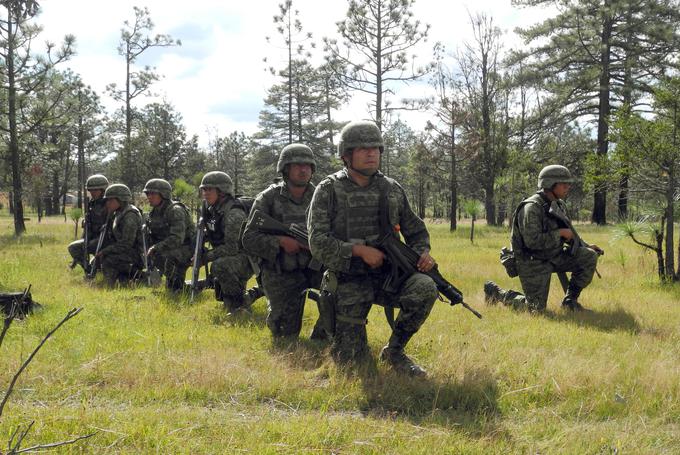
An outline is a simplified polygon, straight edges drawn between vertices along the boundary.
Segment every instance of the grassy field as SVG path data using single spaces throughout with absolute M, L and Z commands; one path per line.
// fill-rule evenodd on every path
M 44 310 L 12 326 L 0 351 L 0 391 L 5 389 L 14 372 L 44 334 L 72 307 L 84 307 L 83 312 L 57 332 L 23 374 L 0 422 L 0 454 L 16 425 L 37 421 L 24 446 L 61 440 L 96 431 L 92 439 L 59 449 L 62 453 L 407 453 L 411 454 L 470 453 L 680 453 L 680 287 L 657 286 L 653 258 L 628 241 L 609 242 L 613 229 L 583 226 L 583 237 L 607 250 L 598 268 L 602 275 L 583 293 L 582 303 L 593 311 L 571 315 L 560 308 L 559 283 L 554 279 L 547 314 L 535 315 L 484 305 L 482 284 L 492 278 L 504 286 L 519 286 L 518 280 L 508 279 L 498 261 L 498 250 L 507 243 L 507 231 L 477 226 L 474 246 L 468 241 L 469 227 L 450 235 L 447 224 L 430 224 L 435 256 L 444 275 L 465 292 L 467 302 L 485 315 L 481 322 L 462 308 L 438 304 L 407 350 L 431 373 L 426 381 L 397 377 L 378 361 L 360 373 L 340 372 L 329 358 L 327 347 L 307 340 L 317 309 L 308 305 L 301 341 L 288 347 L 273 346 L 265 323 L 265 299 L 256 302 L 253 315 L 234 319 L 224 315 L 210 293 L 203 293 L 194 306 L 161 290 L 143 288 L 111 290 L 85 283 L 79 270 L 69 271 L 66 245 L 73 237 L 73 223 L 58 218 L 28 223 L 28 234 L 16 241 L 10 217 L 0 217 L 0 290 L 21 290 L 31 282 L 35 299 L 44 305 Z M 371 312 L 368 333 L 374 359 L 390 334 L 380 308 Z

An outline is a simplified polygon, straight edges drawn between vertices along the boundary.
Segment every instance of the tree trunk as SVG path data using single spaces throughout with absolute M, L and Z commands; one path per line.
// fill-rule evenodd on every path
M 608 148 L 608 125 L 610 110 L 610 43 L 613 21 L 610 10 L 611 0 L 605 0 L 603 8 L 604 14 L 601 38 L 600 68 L 599 89 L 599 106 L 597 140 L 597 153 L 599 160 L 607 160 Z M 592 215 L 592 222 L 601 225 L 606 224 L 606 198 L 607 194 L 606 185 L 598 183 L 595 189 L 594 200 L 594 205 Z M 601 162 L 595 172 L 597 178 L 602 176 Z
M 23 193 L 21 177 L 21 159 L 18 142 L 18 135 L 16 119 L 17 115 L 16 108 L 16 90 L 14 68 L 14 42 L 15 34 L 13 30 L 13 25 L 12 8 L 7 7 L 7 12 L 7 57 L 5 61 L 7 68 L 8 96 L 8 118 L 10 139 L 9 148 L 12 176 L 13 209 L 14 219 L 15 236 L 19 236 L 26 231 L 22 198 Z
M 451 200 L 450 203 L 450 231 L 452 232 L 457 229 L 457 206 L 458 202 L 457 197 L 457 176 L 456 161 L 455 125 L 453 121 L 454 117 L 453 108 L 451 111 L 452 124 L 451 131 L 451 140 L 450 157 L 451 161 L 450 178 L 450 183 L 449 187 Z

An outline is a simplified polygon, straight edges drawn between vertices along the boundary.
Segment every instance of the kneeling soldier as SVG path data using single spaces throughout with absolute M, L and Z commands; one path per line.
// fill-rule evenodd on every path
M 147 255 L 152 262 L 166 277 L 166 287 L 174 291 L 181 291 L 184 286 L 185 275 L 190 263 L 193 252 L 192 245 L 195 235 L 195 227 L 189 209 L 183 204 L 171 199 L 172 188 L 169 182 L 163 179 L 151 179 L 146 184 L 143 190 L 152 208 L 146 219 L 146 224 L 150 241 L 150 245 Z
M 590 284 L 596 269 L 598 258 L 604 252 L 596 245 L 588 245 L 579 238 L 566 214 L 566 206 L 563 200 L 569 192 L 574 179 L 566 167 L 559 165 L 549 165 L 542 169 L 538 177 L 538 192 L 521 202 L 513 216 L 511 237 L 512 249 L 516 259 L 517 271 L 524 294 L 517 291 L 502 289 L 490 280 L 484 286 L 486 300 L 490 303 L 500 302 L 518 309 L 527 309 L 531 311 L 542 311 L 546 308 L 552 272 L 558 274 L 566 293 L 561 305 L 570 310 L 583 310 L 578 300 L 582 290 Z M 571 279 L 566 278 L 566 272 L 571 272 Z
M 305 227 L 306 219 L 306 211 L 309 205 L 315 188 L 311 181 L 316 165 L 314 155 L 310 148 L 302 144 L 290 144 L 281 151 L 277 166 L 277 172 L 282 173 L 283 181 L 273 184 L 258 195 L 251 211 L 251 216 L 245 228 L 242 241 L 247 252 L 260 258 L 262 284 L 268 300 L 267 324 L 275 338 L 282 337 L 297 337 L 301 331 L 306 293 L 307 289 L 313 288 L 318 289 L 321 281 L 321 264 L 316 261 L 312 262 L 311 254 L 307 246 L 301 244 L 293 237 L 264 232 L 253 223 L 253 214 L 258 210 L 286 225 L 297 224 Z M 318 321 L 311 336 L 314 339 L 326 339 L 325 332 Z
M 73 260 L 70 268 L 72 268 L 79 264 L 85 268 L 89 266 L 86 262 L 85 247 L 88 254 L 95 254 L 100 230 L 104 227 L 107 217 L 107 212 L 103 196 L 105 191 L 109 184 L 107 179 L 104 175 L 96 174 L 89 177 L 86 182 L 86 189 L 90 194 L 87 210 L 84 216 L 83 231 L 83 239 L 72 242 L 67 248 Z M 84 244 L 87 237 L 87 245 Z
M 118 280 L 122 284 L 126 284 L 130 279 L 140 276 L 143 264 L 142 255 L 142 216 L 138 208 L 132 204 L 132 195 L 128 187 L 123 184 L 113 184 L 107 188 L 104 196 L 109 217 L 113 219 L 108 235 L 109 243 L 98 254 L 98 258 L 101 262 L 103 275 L 107 284 L 113 287 Z
M 205 174 L 201 182 L 200 189 L 207 206 L 203 215 L 205 223 L 206 237 L 212 248 L 205 252 L 201 262 L 211 263 L 210 274 L 214 284 L 216 297 L 223 302 L 226 310 L 231 312 L 244 307 L 244 296 L 245 286 L 248 280 L 253 274 L 253 269 L 246 254 L 240 247 L 239 235 L 241 227 L 247 216 L 246 209 L 233 194 L 233 184 L 231 179 L 225 172 L 213 171 Z

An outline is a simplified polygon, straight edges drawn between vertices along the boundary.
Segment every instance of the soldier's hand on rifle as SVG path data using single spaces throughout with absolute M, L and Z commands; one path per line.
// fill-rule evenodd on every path
M 301 251 L 301 246 L 299 242 L 293 238 L 288 236 L 277 236 L 278 238 L 280 247 L 288 254 L 295 254 Z
M 381 267 L 383 263 L 385 258 L 385 254 L 381 250 L 365 245 L 352 245 L 352 255 L 359 257 L 371 268 L 377 268 Z
M 147 255 L 148 257 L 152 257 L 155 253 L 155 246 L 151 246 L 147 251 Z
M 565 228 L 560 228 L 559 231 L 560 237 L 564 238 L 567 241 L 574 239 L 574 235 L 571 229 Z
M 420 257 L 416 265 L 418 270 L 421 272 L 428 272 L 434 267 L 436 263 L 434 259 L 430 256 L 429 252 L 424 252 Z
M 589 248 L 593 250 L 599 255 L 604 255 L 604 250 L 599 247 L 599 246 L 592 244 L 588 246 L 590 247 Z

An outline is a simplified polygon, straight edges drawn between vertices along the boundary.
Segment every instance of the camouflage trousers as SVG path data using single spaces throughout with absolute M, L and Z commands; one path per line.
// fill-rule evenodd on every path
M 225 256 L 220 257 L 211 263 L 210 270 L 210 275 L 214 280 L 216 296 L 220 300 L 228 299 L 238 304 L 243 301 L 243 296 L 248 279 L 253 275 L 253 270 L 248 257 L 244 254 L 235 254 L 237 255 Z
M 400 309 L 389 342 L 392 347 L 403 349 L 410 339 L 420 328 L 428 316 L 438 295 L 436 286 L 432 279 L 422 273 L 415 273 L 404 282 L 396 295 L 387 294 L 382 290 L 385 274 L 369 274 L 358 276 L 339 274 L 337 282 L 337 296 L 335 330 L 331 353 L 337 360 L 344 362 L 360 358 L 368 354 L 367 332 L 365 322 L 373 303 L 392 306 Z
M 72 242 L 68 245 L 68 251 L 74 261 L 75 261 L 82 266 L 85 251 L 84 250 L 84 239 L 80 239 Z M 94 238 L 88 242 L 88 253 L 92 255 L 96 252 L 96 247 L 98 242 L 98 238 Z
M 561 272 L 571 272 L 570 285 L 582 290 L 591 283 L 596 268 L 598 257 L 597 253 L 589 248 L 580 247 L 573 256 L 565 252 L 547 261 L 535 260 L 518 256 L 517 262 L 520 281 L 524 293 L 508 290 L 503 297 L 503 301 L 517 309 L 542 310 L 546 309 L 552 273 Z
M 193 254 L 192 248 L 188 245 L 184 245 L 176 249 L 165 252 L 153 254 L 150 258 L 152 265 L 159 269 L 162 274 L 166 276 L 166 287 L 175 290 L 179 290 L 183 289 L 186 272 L 190 265 Z
M 266 323 L 274 337 L 298 337 L 301 330 L 305 303 L 305 296 L 304 292 L 308 289 L 318 289 L 320 285 L 322 276 L 321 272 L 305 269 L 283 272 L 268 267 L 264 267 L 261 272 L 262 285 L 268 300 L 268 313 Z
M 126 284 L 130 279 L 139 276 L 142 270 L 142 258 L 141 253 L 130 249 L 130 250 L 118 253 L 112 253 L 104 255 L 101 261 L 102 273 L 108 286 L 114 286 L 118 280 L 122 284 Z

